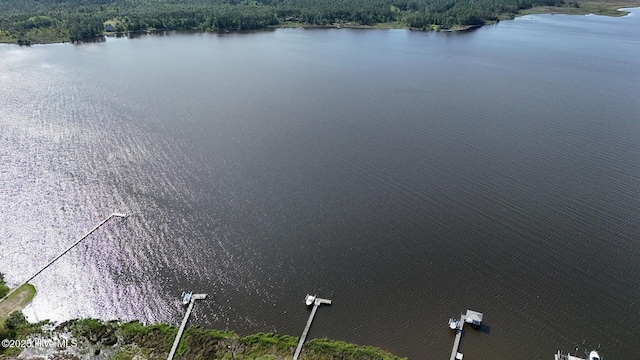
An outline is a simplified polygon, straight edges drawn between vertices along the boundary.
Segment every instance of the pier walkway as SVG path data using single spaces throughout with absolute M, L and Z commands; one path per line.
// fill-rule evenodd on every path
M 456 335 L 450 358 L 450 360 L 462 359 L 462 354 L 458 353 L 459 346 L 463 330 L 464 323 L 465 321 L 465 317 L 462 313 L 456 329 Z
M 483 317 L 482 313 L 471 310 L 467 310 L 467 314 L 461 314 L 460 320 L 457 322 L 457 326 L 455 327 L 456 335 L 454 343 L 450 357 L 450 360 L 463 360 L 463 354 L 458 352 L 459 347 L 464 325 L 465 323 L 469 323 L 477 326 L 481 325 Z
M 18 289 L 32 280 L 38 275 L 51 266 L 55 262 L 64 255 L 99 228 L 111 219 L 111 218 L 116 217 L 126 218 L 129 215 L 121 213 L 113 213 L 110 215 L 101 222 L 80 238 L 68 247 L 53 259 L 50 261 L 22 283 L 14 288 L 0 300 L 3 301 L 11 295 Z
M 293 360 L 297 360 L 300 354 L 305 340 L 313 320 L 318 307 L 322 304 L 331 305 L 331 300 L 315 297 L 313 303 L 313 308 L 306 325 L 304 330 L 301 336 L 293 357 Z M 311 295 L 307 295 L 307 299 L 309 299 Z
M 172 360 L 174 356 L 179 344 L 189 318 L 196 300 L 203 300 L 207 298 L 207 294 L 193 294 L 190 298 L 189 304 L 186 312 L 173 344 L 167 359 Z

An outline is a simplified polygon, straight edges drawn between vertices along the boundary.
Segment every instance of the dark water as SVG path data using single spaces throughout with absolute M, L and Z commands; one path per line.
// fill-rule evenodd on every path
M 454 337 L 446 327 L 447 320 L 468 308 L 484 312 L 486 327 L 465 332 L 461 349 L 469 359 L 551 359 L 555 352 L 601 346 L 601 354 L 610 359 L 640 359 L 640 39 L 640 13 L 622 18 L 551 16 L 529 16 L 463 34 L 344 30 L 281 30 L 248 34 L 166 34 L 75 46 L 67 44 L 29 47 L 0 46 L 0 269 L 14 285 L 114 210 L 133 213 L 132 218 L 111 221 L 33 281 L 40 292 L 25 312 L 31 320 L 93 317 L 179 324 L 183 312 L 178 298 L 182 289 L 209 293 L 212 300 L 196 304 L 192 323 L 240 332 L 272 331 L 299 336 L 309 313 L 302 301 L 307 292 L 331 298 L 335 305 L 320 308 L 309 337 L 326 337 L 380 347 L 411 359 L 447 358 Z

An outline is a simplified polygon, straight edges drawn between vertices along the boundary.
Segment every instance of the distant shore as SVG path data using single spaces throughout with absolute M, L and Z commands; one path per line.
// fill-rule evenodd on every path
M 622 1 L 592 0 L 576 1 L 574 6 L 567 5 L 562 7 L 546 6 L 538 6 L 528 9 L 521 10 L 520 12 L 512 17 L 505 17 L 500 19 L 500 21 L 511 20 L 517 17 L 539 14 L 556 14 L 579 15 L 586 15 L 591 14 L 604 16 L 619 17 L 629 14 L 629 12 L 619 9 L 628 8 L 640 8 L 640 0 Z M 448 32 L 467 31 L 481 27 L 484 25 L 458 25 L 447 27 L 436 25 L 431 25 L 428 29 L 418 28 L 414 28 L 399 22 L 378 23 L 373 25 L 365 25 L 347 22 L 321 25 L 288 21 L 276 25 L 268 26 L 267 29 L 290 28 L 313 29 L 338 29 L 342 28 L 349 29 L 399 29 L 419 31 L 433 31 Z M 236 32 L 235 30 L 217 31 L 219 32 Z M 486 22 L 485 25 L 490 25 L 497 22 Z
M 563 7 L 541 6 L 535 7 L 521 11 L 517 16 L 531 15 L 536 14 L 556 14 L 579 15 L 586 15 L 590 14 L 615 17 L 620 17 L 629 14 L 629 12 L 619 9 L 628 8 L 635 8 L 640 7 L 640 1 L 607 1 L 599 1 L 582 1 L 577 3 L 578 7 L 573 7 L 567 6 Z
M 339 29 L 343 28 L 348 29 L 400 29 L 418 31 L 424 31 L 428 32 L 435 31 L 449 32 L 456 31 L 465 31 L 483 26 L 481 25 L 456 25 L 451 27 L 447 27 L 436 25 L 432 25 L 428 28 L 415 28 L 398 22 L 380 23 L 373 25 L 365 25 L 350 23 L 341 23 L 321 25 L 292 22 L 284 22 L 286 23 L 270 26 L 267 28 L 291 28 L 314 29 Z
M 509 20 L 526 15 L 547 14 L 586 15 L 590 14 L 603 16 L 620 17 L 630 13 L 619 9 L 630 8 L 640 8 L 640 0 L 622 1 L 588 0 L 586 1 L 575 2 L 576 6 L 565 6 L 561 7 L 549 6 L 539 6 L 523 10 L 511 17 L 502 18 L 501 21 Z M 284 22 L 278 25 L 268 26 L 272 29 L 283 28 L 322 29 L 338 29 L 342 28 L 351 29 L 399 29 L 419 31 L 426 31 L 455 32 L 472 30 L 484 26 L 482 25 L 458 25 L 450 27 L 446 27 L 435 25 L 431 25 L 429 29 L 413 28 L 407 25 L 398 22 L 380 23 L 373 25 L 364 25 L 352 23 L 339 23 L 322 25 L 293 22 Z M 490 25 L 497 22 L 488 22 L 484 25 Z
M 480 28 L 485 25 L 458 25 L 450 27 L 436 25 L 432 25 L 428 28 L 414 28 L 399 22 L 379 23 L 372 25 L 365 25 L 354 23 L 338 23 L 321 25 L 289 21 L 280 24 L 268 26 L 266 28 L 250 30 L 206 30 L 202 31 L 192 30 L 157 30 L 151 29 L 134 32 L 106 32 L 104 36 L 117 37 L 141 34 L 150 34 L 168 31 L 187 31 L 221 33 L 233 33 L 280 29 L 397 29 L 429 32 L 462 32 Z M 629 14 L 630 12 L 618 9 L 627 8 L 636 8 L 640 7 L 640 0 L 625 2 L 585 1 L 578 3 L 578 7 L 568 7 L 540 6 L 523 10 L 514 16 L 501 19 L 501 21 L 513 20 L 515 18 L 528 15 L 549 14 L 586 15 L 591 14 L 604 16 L 619 17 Z M 490 25 L 498 22 L 488 22 L 484 24 Z
M 449 27 L 437 24 L 416 28 L 400 21 L 377 23 L 373 25 L 364 25 L 353 22 L 339 22 L 331 24 L 314 24 L 295 21 L 284 21 L 280 23 L 252 30 L 221 29 L 217 30 L 192 30 L 199 32 L 230 33 L 237 33 L 245 31 L 256 31 L 283 28 L 324 29 L 338 29 L 342 28 L 355 29 L 400 29 L 430 32 L 434 31 L 451 32 L 467 31 L 487 25 L 494 24 L 500 21 L 509 20 L 522 16 L 537 14 L 556 14 L 585 15 L 589 14 L 618 17 L 623 16 L 630 13 L 619 9 L 640 7 L 640 0 L 609 1 L 605 0 L 566 0 L 565 5 L 560 7 L 552 6 L 538 6 L 522 10 L 515 14 L 502 14 L 497 21 L 485 21 L 483 25 L 454 25 Z M 24 45 L 73 42 L 60 33 L 54 36 L 46 36 L 34 41 L 19 41 L 0 30 L 0 43 Z M 149 28 L 144 30 L 120 32 L 105 31 L 99 36 L 79 41 L 79 43 L 98 42 L 104 41 L 105 36 L 129 37 L 141 34 L 156 33 L 168 31 L 184 31 L 189 29 L 174 29 L 170 30 Z M 105 26 L 112 25 L 110 21 L 105 22 Z

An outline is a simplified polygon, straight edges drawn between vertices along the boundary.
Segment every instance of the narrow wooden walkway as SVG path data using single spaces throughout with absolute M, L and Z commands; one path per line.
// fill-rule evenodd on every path
M 189 318 L 193 308 L 195 300 L 201 300 L 206 299 L 207 294 L 193 294 L 190 299 L 188 307 L 173 344 L 167 359 L 172 360 L 174 356 L 179 344 Z
M 48 268 L 60 258 L 67 253 L 90 235 L 99 228 L 111 219 L 111 218 L 116 217 L 126 218 L 129 215 L 120 213 L 113 213 L 106 218 L 83 236 L 68 247 L 53 259 L 46 264 L 42 267 L 30 277 L 21 284 L 12 289 L 9 293 L 4 296 L 0 301 L 3 301 L 11 295 L 18 289 L 32 280 L 38 275 Z
M 457 357 L 460 342 L 463 330 L 463 328 L 465 320 L 465 316 L 463 315 L 462 314 L 458 323 L 458 327 L 456 330 L 456 335 L 450 358 L 450 360 L 456 360 L 456 355 Z
M 463 332 L 463 328 L 465 323 L 469 323 L 476 326 L 480 326 L 483 318 L 483 314 L 479 312 L 471 310 L 467 310 L 466 314 L 461 314 L 460 319 L 457 323 L 457 325 L 454 330 L 456 331 L 456 335 L 454 343 L 450 357 L 450 360 L 463 360 L 463 354 L 458 352 L 461 338 Z
M 313 304 L 313 308 L 306 325 L 304 330 L 301 336 L 293 357 L 293 360 L 297 360 L 301 352 L 303 345 L 308 333 L 315 315 L 318 307 L 322 304 L 330 305 L 332 300 L 318 298 L 316 297 Z

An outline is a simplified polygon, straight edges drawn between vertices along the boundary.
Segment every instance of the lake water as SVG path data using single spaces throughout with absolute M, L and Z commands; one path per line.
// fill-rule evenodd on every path
M 184 312 L 178 297 L 183 290 L 208 293 L 211 299 L 197 303 L 190 323 L 247 334 L 264 330 L 299 336 L 310 313 L 302 301 L 307 292 L 333 299 L 334 305 L 320 307 L 309 335 L 377 346 L 410 359 L 447 358 L 454 340 L 446 321 L 469 308 L 485 313 L 485 327 L 466 330 L 460 349 L 470 359 L 551 359 L 555 352 L 598 347 L 606 359 L 640 359 L 640 11 L 625 17 L 543 15 L 523 17 L 466 33 L 425 33 L 400 30 L 311 30 L 283 29 L 245 34 L 165 34 L 79 45 L 0 46 L 0 271 L 15 285 L 113 211 L 132 213 L 128 220 L 113 219 L 33 281 L 40 292 L 25 312 L 30 320 L 92 317 L 178 324 Z

